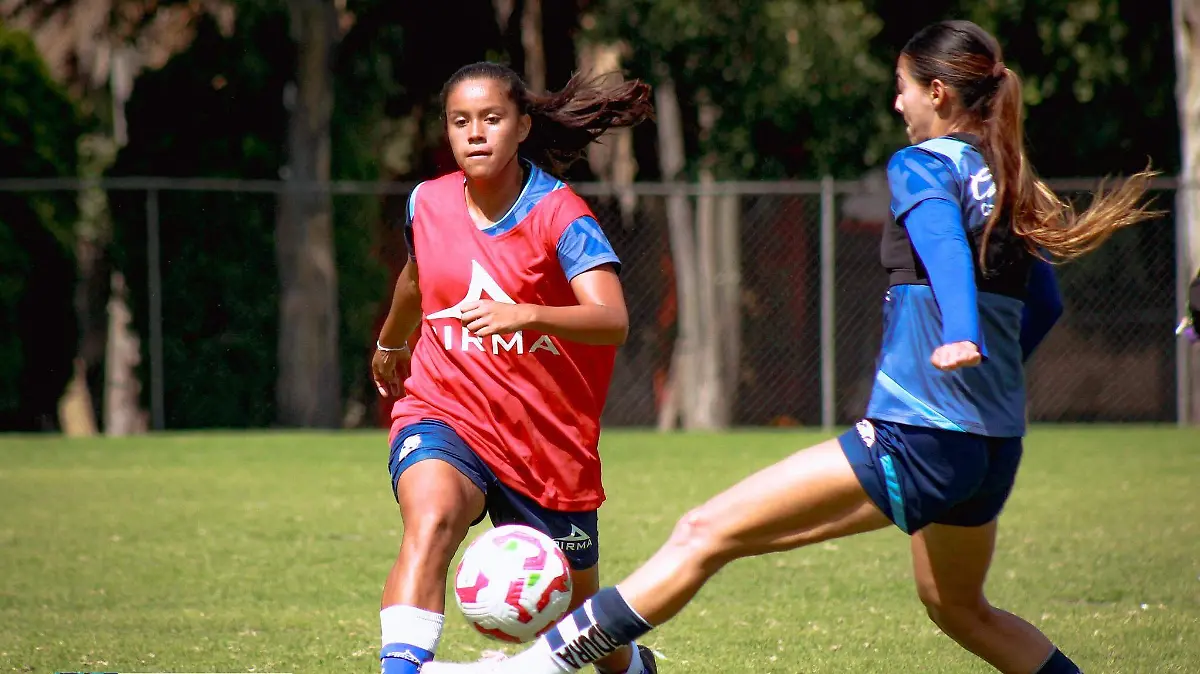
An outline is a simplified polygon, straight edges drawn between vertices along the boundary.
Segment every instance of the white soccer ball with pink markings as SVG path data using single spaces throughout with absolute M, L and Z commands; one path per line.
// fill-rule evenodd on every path
M 513 643 L 525 643 L 533 640 L 563 616 L 569 606 L 572 592 L 572 582 L 567 560 L 553 539 L 539 531 L 525 525 L 504 525 L 488 531 L 475 540 L 466 550 L 454 576 L 457 605 L 467 620 L 478 632 L 496 640 Z

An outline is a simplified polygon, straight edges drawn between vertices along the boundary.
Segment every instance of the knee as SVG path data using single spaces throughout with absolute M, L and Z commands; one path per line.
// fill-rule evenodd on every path
M 702 564 L 706 562 L 721 565 L 737 557 L 738 546 L 735 539 L 727 532 L 718 513 L 708 506 L 701 506 L 686 513 L 677 523 L 670 539 L 670 545 L 681 549 L 691 558 L 698 561 Z
M 953 637 L 974 632 L 986 626 L 992 614 L 992 608 L 982 594 L 972 598 L 957 598 L 953 599 L 941 596 L 935 589 L 923 590 L 918 592 L 928 616 L 942 631 Z
M 464 538 L 469 523 L 465 523 L 461 514 L 447 508 L 428 507 L 407 514 L 403 517 L 402 554 L 416 554 L 422 557 L 431 557 L 444 560 L 447 565 Z

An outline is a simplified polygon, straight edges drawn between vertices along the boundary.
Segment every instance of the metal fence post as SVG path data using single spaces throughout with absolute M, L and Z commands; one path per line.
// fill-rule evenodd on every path
M 835 393 L 836 389 L 835 346 L 834 342 L 835 330 L 835 185 L 832 176 L 826 176 L 821 180 L 820 223 L 820 261 L 821 271 L 820 296 L 821 389 L 821 412 L 822 426 L 825 431 L 831 431 L 836 421 Z
M 164 410 L 162 334 L 162 299 L 161 262 L 158 190 L 149 188 L 146 199 L 148 283 L 149 287 L 149 347 L 151 390 L 151 411 L 152 429 L 163 430 L 165 426 Z

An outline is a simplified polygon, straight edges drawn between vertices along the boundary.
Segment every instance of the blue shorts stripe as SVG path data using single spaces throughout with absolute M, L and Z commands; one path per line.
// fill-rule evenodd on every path
M 886 485 L 892 512 L 892 520 L 903 532 L 910 533 L 907 525 L 904 500 L 899 480 L 891 456 L 883 455 L 880 459 L 880 463 L 885 475 Z

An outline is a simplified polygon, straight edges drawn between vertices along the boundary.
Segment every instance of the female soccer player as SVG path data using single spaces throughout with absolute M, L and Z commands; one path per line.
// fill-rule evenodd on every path
M 620 262 L 585 202 L 549 172 L 564 168 L 608 128 L 633 126 L 651 115 L 649 86 L 637 81 L 605 85 L 575 77 L 558 93 L 534 94 L 511 69 L 488 62 L 463 67 L 446 83 L 442 96 L 447 136 L 460 171 L 420 184 L 409 197 L 405 231 L 411 255 L 397 282 L 371 367 L 380 395 L 406 396 L 394 403 L 389 470 L 404 526 L 399 555 L 385 583 L 380 617 L 383 643 L 381 658 L 383 674 L 413 674 L 433 656 L 442 632 L 448 565 L 470 527 L 488 513 L 495 524 L 523 522 L 556 539 L 573 568 L 574 607 L 599 589 L 597 511 L 604 499 L 598 451 L 599 421 L 605 404 L 617 347 L 627 337 L 628 317 L 617 272 Z M 654 672 L 653 655 L 624 645 L 596 665 L 603 672 Z M 405 342 L 420 324 L 420 337 L 411 355 Z
M 1138 203 L 1151 174 L 1144 172 L 1076 216 L 1037 179 L 1024 156 L 1020 81 L 1003 63 L 998 42 L 973 23 L 937 23 L 918 32 L 905 47 L 898 62 L 895 108 L 904 118 L 913 145 L 898 152 L 888 164 L 894 222 L 886 230 L 881 254 L 891 282 L 884 303 L 884 335 L 873 393 L 864 419 L 843 436 L 800 452 L 752 476 L 684 516 L 663 549 L 617 587 L 600 591 L 520 654 L 503 662 L 426 666 L 425 674 L 467 673 L 554 674 L 573 671 L 672 618 L 721 567 L 734 559 L 789 549 L 894 524 L 910 536 L 917 592 L 933 621 L 948 635 L 999 670 L 1015 674 L 1073 674 L 1080 670 L 1031 624 L 988 603 L 983 590 L 995 543 L 998 516 L 1014 482 L 1022 450 L 1025 416 L 1024 362 L 1061 313 L 1054 273 L 1041 256 L 1070 260 L 1096 247 L 1113 231 L 1151 216 Z

